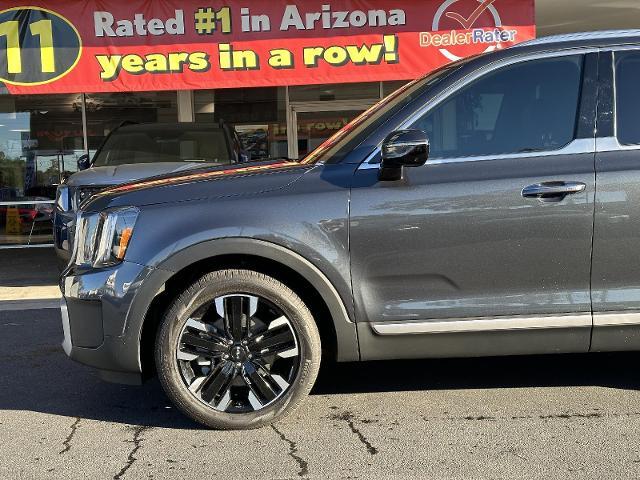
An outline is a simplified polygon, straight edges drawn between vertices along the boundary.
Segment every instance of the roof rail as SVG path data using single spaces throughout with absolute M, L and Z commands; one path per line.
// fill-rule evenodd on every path
M 640 37 L 640 29 L 630 29 L 626 30 L 610 30 L 572 33 L 546 36 L 520 43 L 513 47 L 550 44 L 553 43 L 574 41 L 608 39 L 627 37 Z

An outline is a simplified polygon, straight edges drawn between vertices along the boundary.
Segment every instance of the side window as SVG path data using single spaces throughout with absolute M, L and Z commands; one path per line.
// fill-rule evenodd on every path
M 411 128 L 421 129 L 428 135 L 431 145 L 430 154 L 431 158 L 447 158 L 555 150 L 561 148 L 574 139 L 582 78 L 583 55 L 570 56 L 535 60 L 518 63 L 487 74 L 456 92 L 434 109 L 418 120 Z
M 622 144 L 633 145 L 640 144 L 640 121 L 638 114 L 640 107 L 640 96 L 638 91 L 640 84 L 640 52 L 635 51 L 615 52 L 616 106 L 616 132 L 618 140 Z

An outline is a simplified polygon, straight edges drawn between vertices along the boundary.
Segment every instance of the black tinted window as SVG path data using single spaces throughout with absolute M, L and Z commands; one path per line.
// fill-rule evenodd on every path
M 441 104 L 414 124 L 412 128 L 424 130 L 428 135 L 431 145 L 431 156 L 435 158 L 445 158 L 552 150 L 562 148 L 574 138 L 582 74 L 582 55 L 535 60 L 516 64 L 485 75 L 452 95 Z
M 640 122 L 638 118 L 638 112 L 640 108 L 640 94 L 637 92 L 640 85 L 640 52 L 620 52 L 616 54 L 616 100 L 617 134 L 618 140 L 623 144 L 640 144 Z

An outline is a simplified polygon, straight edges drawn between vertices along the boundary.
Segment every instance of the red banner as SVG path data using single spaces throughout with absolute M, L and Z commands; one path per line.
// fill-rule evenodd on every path
M 470 55 L 506 47 L 534 37 L 534 0 L 336 0 L 294 2 L 282 0 L 221 0 L 217 2 L 194 0 L 94 0 L 34 1 L 23 7 L 0 0 L 0 79 L 11 93 L 53 93 L 162 90 L 271 86 L 412 79 L 453 60 Z

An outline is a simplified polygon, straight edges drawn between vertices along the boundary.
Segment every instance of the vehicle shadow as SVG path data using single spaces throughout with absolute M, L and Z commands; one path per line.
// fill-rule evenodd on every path
M 381 361 L 343 364 L 327 364 L 322 369 L 312 394 L 370 393 L 381 392 L 466 389 L 577 386 L 599 386 L 621 389 L 640 389 L 640 376 L 636 367 L 640 357 L 638 352 L 548 355 L 475 358 L 408 360 Z
M 164 394 L 157 379 L 140 386 L 126 386 L 103 382 L 92 369 L 74 363 L 65 356 L 60 346 L 62 336 L 59 314 L 55 309 L 29 311 L 28 318 L 19 312 L 0 312 L 0 418 L 12 411 L 26 411 L 122 424 L 181 429 L 202 429 L 175 409 Z M 339 364 L 325 362 L 311 395 L 333 395 L 359 393 L 422 391 L 438 389 L 480 389 L 564 386 L 603 386 L 619 389 L 640 389 L 640 376 L 635 367 L 639 358 L 637 353 L 541 356 L 472 359 L 444 359 L 391 361 Z

